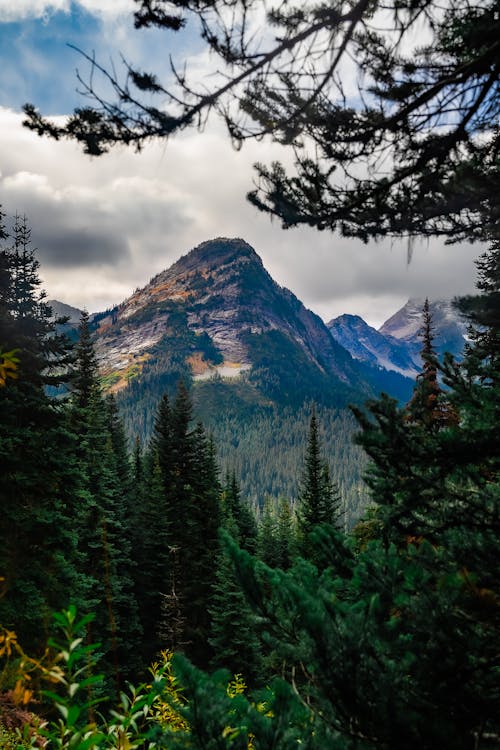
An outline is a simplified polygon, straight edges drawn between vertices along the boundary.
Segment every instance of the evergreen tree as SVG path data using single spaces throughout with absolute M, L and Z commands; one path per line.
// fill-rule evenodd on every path
M 313 406 L 303 472 L 299 495 L 299 502 L 297 514 L 298 527 L 301 538 L 301 552 L 304 557 L 312 559 L 315 552 L 311 549 L 309 535 L 316 526 L 326 523 L 334 526 L 338 525 L 340 512 L 341 500 L 338 489 L 331 480 L 328 466 L 321 456 L 321 449 L 318 424 L 315 407 Z
M 497 385 L 494 379 L 498 374 L 500 351 L 500 240 L 495 238 L 486 252 L 482 254 L 476 263 L 478 270 L 478 280 L 477 287 L 482 293 L 478 295 L 459 298 L 456 302 L 461 312 L 467 316 L 471 322 L 471 327 L 469 331 L 470 343 L 466 346 L 467 364 L 471 376 L 480 378 L 483 385 Z
M 211 654 L 207 648 L 207 641 L 211 626 L 210 607 L 213 599 L 216 565 L 219 553 L 219 531 L 222 519 L 221 508 L 221 491 L 213 443 L 207 438 L 202 424 L 198 423 L 193 432 L 193 458 L 192 505 L 189 519 L 190 533 L 190 543 L 189 576 L 185 597 L 186 635 L 191 644 L 188 653 L 197 665 L 208 666 Z
M 216 576 L 210 609 L 211 621 L 210 643 L 213 653 L 210 664 L 213 669 L 224 667 L 234 674 L 241 674 L 249 686 L 261 685 L 264 677 L 263 670 L 262 648 L 259 641 L 257 630 L 258 621 L 249 605 L 236 574 L 234 564 L 224 544 L 217 557 Z M 238 530 L 233 518 L 229 518 L 225 523 L 225 531 L 237 540 Z
M 153 564 L 159 574 L 155 584 L 160 610 L 156 625 L 157 634 L 161 632 L 163 646 L 181 648 L 201 665 L 207 666 L 209 655 L 207 640 L 210 626 L 208 610 L 212 594 L 215 572 L 215 561 L 219 550 L 218 533 L 221 518 L 220 507 L 220 491 L 213 445 L 207 438 L 201 423 L 191 430 L 192 403 L 185 384 L 180 382 L 172 407 L 166 395 L 160 402 L 152 447 L 157 459 L 161 479 L 160 502 L 164 516 L 162 532 L 157 535 L 157 544 L 163 548 Z
M 241 490 L 233 470 L 230 475 L 228 472 L 223 493 L 225 511 L 228 518 L 232 519 L 236 525 L 237 533 L 236 537 L 241 547 L 252 553 L 255 553 L 257 544 L 257 523 L 254 514 L 248 504 L 241 496 Z
M 44 387 L 62 382 L 68 373 L 70 344 L 57 333 L 51 311 L 39 290 L 38 264 L 26 220 L 16 216 L 11 244 L 0 249 L 0 348 L 4 351 L 16 350 L 19 361 L 16 379 L 9 379 L 8 386 L 0 389 L 0 461 L 2 480 L 0 488 L 0 564 L 4 595 L 0 600 L 0 619 L 4 626 L 15 629 L 24 646 L 36 653 L 45 646 L 51 610 L 67 606 L 70 595 L 77 604 L 82 602 L 82 578 L 78 573 L 77 535 L 74 527 L 75 499 L 79 482 L 79 469 L 74 460 L 75 437 L 65 424 L 64 403 L 50 399 Z M 0 232 L 4 239 L 6 233 L 2 224 Z
M 407 408 L 407 420 L 421 424 L 426 430 L 438 430 L 447 425 L 457 421 L 457 417 L 441 388 L 438 379 L 438 364 L 433 344 L 433 338 L 432 317 L 430 312 L 428 299 L 426 298 L 423 309 L 423 323 L 420 335 L 423 343 L 421 354 L 423 369 L 417 378 L 413 396 Z
M 255 685 L 257 680 L 263 681 L 263 664 L 259 642 L 256 631 L 256 620 L 246 600 L 225 544 L 223 544 L 217 556 L 216 576 L 210 610 L 211 618 L 211 628 L 210 641 L 213 651 L 211 663 L 212 668 L 226 667 L 234 674 L 242 674 L 248 685 Z M 224 489 L 222 493 L 223 503 L 223 529 L 244 549 L 255 551 L 257 530 L 254 516 L 242 498 L 234 471 L 227 475 Z
M 262 0 L 139 0 L 135 26 L 156 26 L 163 31 L 199 28 L 203 43 L 218 59 L 218 75 L 212 74 L 207 86 L 182 74 L 175 77 L 175 88 L 155 74 L 128 65 L 125 85 L 114 69 L 106 71 L 90 56 L 86 56 L 91 69 L 85 90 L 95 106 L 78 108 L 65 124 L 44 120 L 31 104 L 25 107 L 28 127 L 57 139 L 75 138 L 90 154 L 103 154 L 114 144 L 140 145 L 152 138 L 168 139 L 175 132 L 200 123 L 213 110 L 221 115 L 232 140 L 241 145 L 250 138 L 261 139 L 266 133 L 294 151 L 295 171 L 290 175 L 281 163 L 257 164 L 257 187 L 248 197 L 258 208 L 279 217 L 286 227 L 303 224 L 363 238 L 386 236 L 444 235 L 456 239 L 487 239 L 499 226 L 498 118 L 500 113 L 498 47 L 500 28 L 497 0 L 457 0 L 444 6 L 435 0 L 355 0 L 347 4 L 338 0 L 270 4 Z M 103 102 L 102 87 L 94 84 L 97 74 L 104 74 L 115 95 Z M 151 106 L 151 97 L 157 96 L 168 107 Z M 359 96 L 351 96 L 352 84 L 359 86 Z M 186 61 L 178 61 L 177 71 L 185 70 Z M 346 61 L 351 72 L 346 85 Z M 418 34 L 425 42 L 415 45 Z
M 140 624 L 134 592 L 130 522 L 131 488 L 128 458 L 126 452 L 123 429 L 113 399 L 104 399 L 100 388 L 97 362 L 89 327 L 89 315 L 84 312 L 81 319 L 79 343 L 77 347 L 75 373 L 72 384 L 71 423 L 79 439 L 77 456 L 84 475 L 80 492 L 81 507 L 79 515 L 75 522 L 78 528 L 80 551 L 83 557 L 83 568 L 88 578 L 87 609 L 96 613 L 89 638 L 100 641 L 107 674 L 114 677 L 118 687 L 124 677 L 130 677 L 139 666 L 138 660 L 134 658 L 142 630 Z
M 298 551 L 298 543 L 295 520 L 289 501 L 285 498 L 280 498 L 278 504 L 267 498 L 265 502 L 258 528 L 257 551 L 257 557 L 270 567 L 277 567 L 285 570 L 290 567 Z
M 157 452 L 153 447 L 146 454 L 143 460 L 136 464 L 136 477 L 143 471 L 142 481 L 135 481 L 135 492 L 137 503 L 135 516 L 136 524 L 134 531 L 135 592 L 138 603 L 143 633 L 141 648 L 143 667 L 151 663 L 163 646 L 177 643 L 177 639 L 168 639 L 160 624 L 163 620 L 162 611 L 166 617 L 164 597 L 171 594 L 175 581 L 171 579 L 174 572 L 174 553 L 170 545 L 167 508 L 169 500 L 165 493 L 162 473 Z
M 277 544 L 277 523 L 274 505 L 272 499 L 266 497 L 258 528 L 257 556 L 267 565 L 271 567 L 278 567 L 280 562 L 278 545 Z
M 286 571 L 291 565 L 293 560 L 296 555 L 296 545 L 295 520 L 291 509 L 290 502 L 285 498 L 281 498 L 279 503 L 276 533 L 276 541 L 278 561 L 278 567 Z

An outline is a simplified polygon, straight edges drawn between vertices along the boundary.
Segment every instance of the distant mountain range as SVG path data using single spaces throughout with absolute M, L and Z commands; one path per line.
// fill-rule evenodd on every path
M 425 300 L 412 298 L 377 330 L 366 323 L 361 317 L 353 315 L 342 315 L 330 321 L 327 325 L 334 339 L 347 349 L 355 359 L 372 364 L 386 371 L 393 371 L 413 379 L 421 369 L 421 360 L 420 353 L 422 345 L 419 335 L 422 325 L 422 312 Z M 441 299 L 429 302 L 434 336 L 434 345 L 437 353 L 441 356 L 447 351 L 457 357 L 461 356 L 466 338 L 468 324 L 453 306 L 450 300 Z
M 180 377 L 191 382 L 196 418 L 201 418 L 214 437 L 222 470 L 236 470 L 245 497 L 260 507 L 265 497 L 296 497 L 308 428 L 311 400 L 316 402 L 322 426 L 324 453 L 345 502 L 345 524 L 351 526 L 367 503 L 366 489 L 361 480 L 367 458 L 351 439 L 358 427 L 346 407 L 348 403 L 360 404 L 384 390 L 404 402 L 410 399 L 416 375 L 421 369 L 419 332 L 423 300 L 411 300 L 377 331 L 358 316 L 343 315 L 327 324 L 302 304 L 292 292 L 279 286 L 265 269 L 258 254 L 244 240 L 219 238 L 201 244 L 115 307 L 90 317 L 104 387 L 115 394 L 129 436 L 147 440 L 152 433 L 157 405 L 164 392 L 173 393 Z M 438 351 L 446 348 L 459 355 L 464 341 L 465 325 L 447 301 L 431 302 Z M 55 316 L 69 316 L 65 329 L 75 339 L 80 310 L 51 300 Z
M 148 413 L 139 431 L 149 433 L 155 401 L 181 377 L 190 379 L 199 386 L 223 382 L 232 386 L 238 400 L 247 404 L 299 405 L 310 399 L 327 406 L 344 406 L 349 402 L 361 402 L 383 390 L 403 400 L 410 396 L 415 376 L 421 368 L 419 331 L 421 326 L 423 300 L 411 299 L 376 331 L 357 315 L 342 315 L 326 324 L 302 304 L 293 293 L 277 284 L 265 269 L 255 250 L 242 239 L 220 238 L 202 243 L 114 308 L 91 316 L 96 348 L 105 387 L 119 395 L 127 410 L 137 414 L 138 404 Z M 447 350 L 458 356 L 463 348 L 466 324 L 447 300 L 437 300 L 430 303 L 437 352 Z M 68 330 L 76 326 L 80 310 L 51 300 L 55 314 L 69 316 Z

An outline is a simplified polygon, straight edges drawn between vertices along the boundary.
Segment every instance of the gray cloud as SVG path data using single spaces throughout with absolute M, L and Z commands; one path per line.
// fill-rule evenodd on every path
M 203 134 L 188 131 L 167 145 L 150 145 L 139 155 L 122 148 L 96 160 L 83 156 L 74 144 L 46 141 L 21 128 L 19 115 L 0 108 L 0 164 L 4 173 L 0 180 L 0 201 L 6 210 L 26 212 L 33 227 L 33 237 L 41 252 L 42 274 L 49 296 L 94 311 L 119 302 L 198 243 L 216 236 L 241 236 L 254 246 L 273 278 L 294 292 L 308 306 L 327 320 L 344 312 L 358 313 L 373 324 L 380 324 L 411 296 L 449 296 L 473 290 L 475 273 L 473 262 L 481 248 L 469 246 L 445 247 L 440 240 L 417 244 L 410 267 L 406 262 L 406 243 L 384 242 L 366 244 L 305 228 L 283 231 L 278 223 L 259 213 L 245 201 L 245 194 L 252 182 L 252 163 L 277 158 L 291 159 L 288 153 L 268 143 L 250 144 L 240 152 L 233 151 L 220 125 L 212 126 Z
M 119 262 L 124 262 L 124 256 L 128 254 L 128 249 L 124 254 L 124 247 L 128 247 L 125 239 L 120 239 L 95 230 L 86 228 L 76 229 L 52 229 L 37 222 L 36 227 L 37 244 L 42 264 L 60 269 L 91 266 L 104 266 Z

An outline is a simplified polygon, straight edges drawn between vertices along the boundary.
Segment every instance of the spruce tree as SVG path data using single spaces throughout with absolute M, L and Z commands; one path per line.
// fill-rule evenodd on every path
M 279 502 L 278 511 L 276 535 L 276 541 L 278 561 L 278 567 L 286 571 L 291 565 L 296 553 L 296 540 L 295 521 L 289 501 L 285 498 L 281 498 Z
M 235 522 L 237 531 L 237 536 L 240 546 L 250 552 L 255 554 L 257 543 L 257 525 L 255 516 L 248 504 L 241 496 L 241 490 L 234 471 L 228 473 L 223 491 L 224 503 L 224 508 L 227 516 Z
M 438 376 L 438 363 L 433 343 L 434 336 L 431 316 L 428 299 L 426 298 L 422 313 L 423 321 L 420 336 L 422 343 L 421 355 L 423 366 L 422 371 L 417 377 L 412 399 L 407 407 L 407 416 L 408 420 L 421 425 L 427 430 L 438 430 L 443 427 L 457 421 L 457 417 L 439 383 Z
M 267 497 L 264 502 L 258 529 L 257 552 L 258 558 L 270 567 L 278 567 L 280 561 L 277 540 L 277 523 L 273 499 Z
M 248 603 L 235 571 L 234 563 L 223 544 L 216 561 L 216 576 L 210 609 L 211 619 L 210 643 L 213 653 L 210 664 L 212 669 L 227 668 L 233 675 L 241 673 L 248 687 L 263 683 L 264 678 L 263 669 L 262 648 L 259 641 L 257 629 L 258 621 Z M 225 531 L 237 540 L 238 530 L 233 518 L 225 522 Z
M 61 383 L 67 377 L 70 345 L 56 330 L 51 311 L 39 289 L 38 264 L 26 220 L 16 216 L 11 244 L 2 246 L 0 253 L 0 348 L 4 351 L 16 350 L 19 361 L 16 378 L 10 378 L 7 386 L 0 389 L 0 461 L 2 480 L 0 488 L 0 566 L 4 595 L 0 600 L 0 620 L 4 626 L 15 629 L 25 648 L 35 653 L 45 646 L 52 609 L 66 607 L 70 598 L 78 604 L 82 602 L 82 578 L 78 572 L 77 534 L 74 525 L 75 504 L 80 477 L 74 458 L 75 438 L 65 423 L 65 404 L 48 396 L 46 386 Z M 3 224 L 0 231 L 5 239 Z
M 220 491 L 213 445 L 207 438 L 201 424 L 191 429 L 192 406 L 190 396 L 185 384 L 180 382 L 173 405 L 165 395 L 159 405 L 152 446 L 158 465 L 161 479 L 160 502 L 164 514 L 163 529 L 156 539 L 163 549 L 156 561 L 164 561 L 161 565 L 153 564 L 164 578 L 156 582 L 160 611 L 155 630 L 162 635 L 162 646 L 181 648 L 200 665 L 207 666 L 210 652 L 207 641 L 210 626 L 208 610 L 212 594 L 215 572 L 215 562 L 219 549 L 218 532 L 221 518 L 220 505 Z
M 107 674 L 113 677 L 118 687 L 135 672 L 139 665 L 137 647 L 142 633 L 134 591 L 130 519 L 131 490 L 128 459 L 126 452 L 123 429 L 113 400 L 104 398 L 100 387 L 97 360 L 90 332 L 89 317 L 85 311 L 81 319 L 76 357 L 75 375 L 72 384 L 71 424 L 78 437 L 78 460 L 84 474 L 80 491 L 81 510 L 75 521 L 79 534 L 79 549 L 83 558 L 83 569 L 88 577 L 87 610 L 96 612 L 89 637 L 100 642 Z
M 297 516 L 298 528 L 301 537 L 300 544 L 300 552 L 305 558 L 313 559 L 314 551 L 311 547 L 310 534 L 316 526 L 327 523 L 335 527 L 339 522 L 341 499 L 338 489 L 331 479 L 328 464 L 322 459 L 317 416 L 315 407 L 313 406 L 302 478 L 299 492 Z
M 169 500 L 165 493 L 161 468 L 156 450 L 152 447 L 146 454 L 136 470 L 143 473 L 142 479 L 135 482 L 137 506 L 135 515 L 136 521 L 134 532 L 135 592 L 138 603 L 143 633 L 141 652 L 144 667 L 152 662 L 162 647 L 171 646 L 173 641 L 166 638 L 161 626 L 162 616 L 165 609 L 164 597 L 170 594 L 175 583 L 172 577 L 174 570 L 174 554 L 170 544 L 167 509 Z
M 256 631 L 256 620 L 249 606 L 237 577 L 233 563 L 228 553 L 226 545 L 222 544 L 217 556 L 216 565 L 216 574 L 210 611 L 211 619 L 210 643 L 213 650 L 211 665 L 214 669 L 224 667 L 230 670 L 232 674 L 242 674 L 247 683 L 252 686 L 263 679 L 263 664 L 259 642 Z M 256 544 L 256 526 L 251 511 L 242 499 L 240 489 L 234 472 L 227 475 L 224 489 L 222 493 L 223 505 L 223 530 L 244 549 L 254 551 Z

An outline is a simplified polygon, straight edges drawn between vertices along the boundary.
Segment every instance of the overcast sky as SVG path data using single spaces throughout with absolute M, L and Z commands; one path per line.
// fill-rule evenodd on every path
M 247 144 L 239 153 L 233 150 L 219 122 L 213 121 L 204 133 L 186 132 L 165 144 L 151 144 L 139 155 L 123 148 L 94 160 L 83 155 L 76 145 L 42 139 L 22 127 L 21 106 L 29 100 L 47 115 L 64 115 L 83 103 L 76 91 L 75 67 L 86 70 L 81 58 L 66 45 L 73 44 L 106 62 L 120 60 L 120 53 L 143 69 L 167 70 L 170 51 L 179 58 L 197 50 L 181 48 L 182 38 L 152 30 L 133 30 L 132 0 L 0 0 L 0 203 L 9 215 L 17 211 L 27 214 L 41 263 L 41 273 L 48 296 L 95 312 L 118 302 L 199 243 L 218 236 L 242 237 L 253 246 L 276 281 L 291 290 L 326 321 L 344 312 L 357 313 L 377 327 L 410 297 L 447 297 L 474 290 L 474 260 L 482 248 L 468 245 L 445 247 L 440 239 L 416 244 L 411 265 L 407 266 L 405 242 L 362 243 L 306 228 L 283 231 L 277 221 L 272 222 L 245 202 L 245 194 L 253 185 L 252 163 L 290 158 L 273 144 Z

